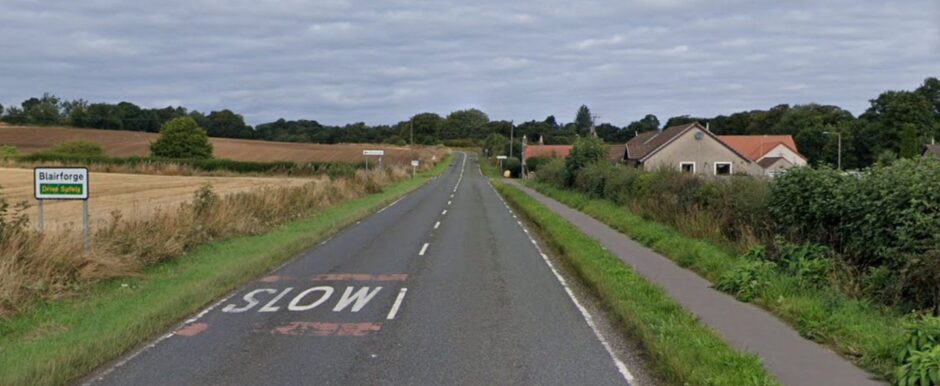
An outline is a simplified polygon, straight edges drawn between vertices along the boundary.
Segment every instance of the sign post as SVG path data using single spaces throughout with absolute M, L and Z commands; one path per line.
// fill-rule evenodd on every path
M 371 156 L 378 156 L 378 168 L 381 168 L 382 164 L 382 156 L 384 156 L 384 150 L 363 150 L 363 155 L 365 159 L 366 169 L 367 172 L 368 170 L 368 157 Z
M 413 177 L 417 176 L 416 175 L 416 169 L 419 165 L 419 160 L 413 160 L 411 161 L 411 165 L 413 168 Z
M 43 230 L 44 200 L 83 200 L 83 217 L 84 247 L 87 252 L 90 243 L 89 230 L 89 211 L 88 207 L 89 191 L 89 173 L 87 168 L 81 167 L 65 167 L 51 168 L 39 167 L 34 169 L 34 196 L 39 202 L 39 218 L 38 225 L 41 233 Z
M 499 163 L 500 174 L 501 173 L 503 172 L 503 160 L 507 159 L 507 156 L 503 155 L 496 156 L 496 157 Z

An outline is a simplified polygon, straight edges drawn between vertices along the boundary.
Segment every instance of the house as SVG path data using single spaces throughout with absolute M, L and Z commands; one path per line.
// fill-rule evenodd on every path
M 627 164 L 650 170 L 661 168 L 674 168 L 688 173 L 708 176 L 741 173 L 753 175 L 764 175 L 763 168 L 696 122 L 667 128 L 657 131 L 642 132 L 627 142 L 625 160 Z
M 932 156 L 937 158 L 940 159 L 940 145 L 934 144 L 929 144 L 931 145 L 926 145 L 923 154 L 924 157 Z
M 525 145 L 523 155 L 526 160 L 536 157 L 541 158 L 557 158 L 564 159 L 569 155 L 574 145 L 540 145 Z M 608 159 L 614 162 L 622 162 L 624 158 L 624 145 L 607 145 Z
M 718 138 L 761 167 L 763 175 L 773 176 L 789 168 L 807 165 L 807 159 L 798 152 L 795 142 L 791 135 L 725 135 Z

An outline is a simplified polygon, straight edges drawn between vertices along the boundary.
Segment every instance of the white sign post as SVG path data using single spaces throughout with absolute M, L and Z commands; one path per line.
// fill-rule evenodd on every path
M 48 168 L 40 167 L 34 169 L 34 195 L 38 202 L 39 215 L 38 220 L 39 231 L 43 232 L 43 200 L 83 200 L 84 247 L 87 251 L 90 242 L 89 237 L 89 211 L 88 207 L 89 191 L 89 173 L 87 168 L 81 167 L 70 167 Z
M 368 171 L 368 157 L 371 156 L 378 156 L 378 168 L 381 168 L 382 160 L 382 156 L 384 156 L 384 150 L 363 150 L 363 155 L 365 159 L 366 171 Z
M 503 162 L 503 160 L 507 159 L 507 156 L 503 155 L 499 155 L 496 157 L 499 163 L 500 174 L 501 173 L 503 172 L 503 166 L 502 168 Z
M 411 165 L 413 168 L 413 177 L 417 176 L 416 175 L 416 169 L 419 165 L 419 160 L 413 160 L 411 161 Z

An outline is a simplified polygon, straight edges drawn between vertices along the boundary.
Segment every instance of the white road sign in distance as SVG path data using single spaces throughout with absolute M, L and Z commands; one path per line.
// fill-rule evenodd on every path
M 419 161 L 417 160 L 412 160 L 411 163 L 411 165 L 415 167 L 419 166 Z
M 36 199 L 41 200 L 87 200 L 89 196 L 89 173 L 87 168 L 34 168 L 34 194 Z
M 507 159 L 507 156 L 503 155 L 498 155 L 500 156 L 495 157 L 500 160 Z
M 363 150 L 363 155 L 366 156 L 383 156 L 384 154 L 384 150 Z

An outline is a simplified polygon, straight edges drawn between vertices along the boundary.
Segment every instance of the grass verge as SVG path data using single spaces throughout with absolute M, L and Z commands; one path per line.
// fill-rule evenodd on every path
M 802 336 L 827 346 L 858 365 L 884 379 L 894 379 L 895 357 L 905 346 L 905 333 L 903 327 L 910 317 L 887 307 L 878 305 L 864 299 L 851 298 L 837 288 L 808 286 L 792 275 L 777 273 L 771 277 L 751 301 L 781 318 L 796 329 Z M 529 186 L 612 227 L 714 283 L 723 275 L 736 269 L 741 261 L 726 248 L 690 237 L 669 226 L 647 220 L 608 200 L 592 199 L 581 193 L 560 189 L 536 182 L 526 182 Z
M 587 284 L 596 292 L 612 313 L 622 322 L 624 329 L 637 337 L 651 356 L 657 373 L 669 383 L 691 385 L 778 385 L 777 381 L 765 371 L 756 356 L 735 351 L 713 332 L 700 324 L 695 318 L 674 301 L 660 288 L 648 282 L 601 246 L 565 220 L 520 190 L 499 182 L 496 189 L 524 216 L 532 222 L 552 247 L 561 254 Z
M 371 213 L 391 201 L 419 187 L 433 176 L 441 174 L 450 162 L 448 157 L 430 171 L 386 188 L 383 192 L 356 199 L 325 209 L 312 217 L 292 222 L 264 235 L 234 238 L 205 245 L 190 252 L 186 258 L 173 260 L 147 269 L 136 278 L 115 280 L 97 285 L 81 298 L 46 303 L 29 312 L 0 323 L 0 385 L 40 385 L 63 384 L 75 379 L 171 327 L 184 317 L 190 315 L 249 280 L 269 271 L 319 241 Z

